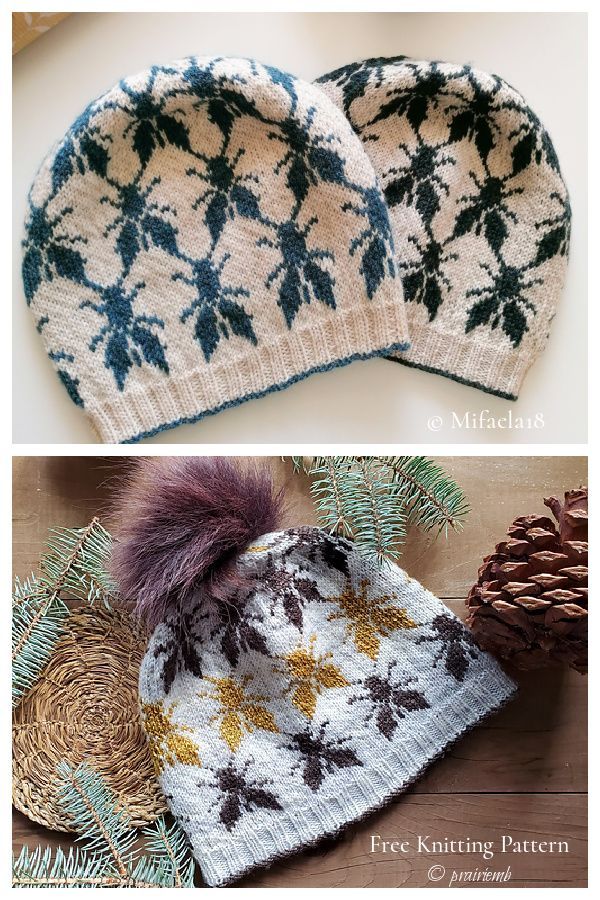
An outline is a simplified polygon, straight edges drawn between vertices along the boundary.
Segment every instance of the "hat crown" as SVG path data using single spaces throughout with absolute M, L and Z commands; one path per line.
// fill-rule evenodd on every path
M 551 139 L 539 119 L 520 94 L 503 79 L 467 65 L 396 57 L 370 59 L 343 67 L 317 79 L 320 86 L 345 113 L 361 139 L 379 177 L 389 209 L 411 336 L 411 350 L 397 357 L 402 361 L 515 400 L 528 368 L 544 348 L 565 277 L 569 245 L 571 213 L 568 194 Z
M 224 884 L 256 865 L 263 864 L 341 829 L 407 786 L 450 740 L 509 697 L 514 687 L 493 660 L 478 649 L 468 630 L 443 604 L 395 565 L 380 565 L 349 542 L 315 527 L 269 533 L 253 541 L 237 559 L 238 566 L 253 573 L 248 596 L 224 603 L 221 610 L 198 599 L 197 610 L 188 617 L 184 636 L 176 617 L 159 625 L 151 638 L 139 677 L 142 710 L 161 784 L 173 810 L 187 832 L 207 883 Z
M 405 318 L 386 208 L 371 163 L 344 117 L 319 88 L 252 60 L 191 57 L 126 78 L 85 109 L 41 167 L 31 189 L 23 259 L 25 293 L 48 352 L 73 400 L 87 410 L 104 439 L 127 440 L 208 414 L 284 386 L 308 374 L 406 344 Z

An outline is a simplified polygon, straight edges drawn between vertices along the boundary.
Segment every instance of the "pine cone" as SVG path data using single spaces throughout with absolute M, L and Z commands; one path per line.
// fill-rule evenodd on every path
M 495 553 L 485 558 L 478 574 L 479 580 L 469 593 L 466 603 L 470 611 L 467 622 L 480 646 L 508 660 L 520 669 L 531 669 L 554 663 L 567 663 L 579 672 L 587 674 L 588 656 L 587 644 L 588 578 L 588 488 L 565 492 L 564 505 L 555 496 L 544 500 L 558 521 L 559 529 L 549 517 L 536 515 L 518 517 L 508 529 L 508 539 L 497 544 Z

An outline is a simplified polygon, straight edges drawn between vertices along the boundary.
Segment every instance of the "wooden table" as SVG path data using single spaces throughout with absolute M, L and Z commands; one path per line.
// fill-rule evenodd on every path
M 570 670 L 549 669 L 531 673 L 513 673 L 521 685 L 518 697 L 501 712 L 461 740 L 399 800 L 345 832 L 344 836 L 242 880 L 242 887 L 392 887 L 447 886 L 452 873 L 511 869 L 511 880 L 502 886 L 567 887 L 586 886 L 587 844 L 587 679 Z M 435 542 L 419 533 L 409 534 L 401 565 L 464 618 L 464 597 L 475 579 L 482 557 L 491 551 L 515 515 L 546 511 L 541 498 L 587 483 L 587 462 L 584 458 L 520 457 L 451 457 L 438 460 L 464 488 L 473 507 L 463 532 Z M 101 514 L 123 469 L 124 461 L 113 458 L 31 458 L 14 459 L 14 571 L 23 577 L 36 568 L 48 527 L 85 525 L 93 515 Z M 499 853 L 487 861 L 475 854 L 418 852 L 419 835 L 427 843 L 446 839 L 501 842 L 503 834 L 521 842 L 567 842 L 568 852 Z M 315 523 L 306 477 L 292 474 L 290 464 L 271 458 L 278 482 L 287 481 L 289 502 L 284 526 Z M 49 831 L 14 812 L 13 845 L 17 852 L 23 844 L 70 844 L 65 835 Z M 407 853 L 371 852 L 373 835 L 387 841 L 409 841 Z M 427 872 L 442 865 L 446 873 L 435 883 Z

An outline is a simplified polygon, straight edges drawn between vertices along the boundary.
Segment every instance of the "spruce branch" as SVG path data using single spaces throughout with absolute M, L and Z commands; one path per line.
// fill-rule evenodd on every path
M 438 533 L 443 531 L 447 537 L 449 528 L 456 530 L 461 530 L 470 508 L 463 491 L 444 471 L 439 465 L 432 460 L 421 456 L 403 456 L 401 457 L 381 457 L 382 463 L 391 470 L 393 480 L 398 486 L 400 495 L 405 505 L 409 524 L 416 525 L 426 531 L 436 529 Z
M 398 559 L 408 524 L 419 526 L 422 530 L 448 533 L 449 528 L 459 530 L 469 509 L 463 490 L 432 460 L 418 456 L 395 457 L 391 456 L 375 457 L 345 456 L 317 457 L 292 457 L 293 471 L 306 473 L 312 478 L 310 490 L 320 526 L 353 539 L 359 548 L 377 555 L 379 559 Z
M 18 705 L 22 697 L 33 685 L 47 662 L 62 633 L 68 609 L 62 599 L 69 597 L 92 603 L 101 598 L 108 606 L 108 598 L 114 591 L 114 586 L 105 569 L 113 541 L 110 535 L 95 517 L 87 527 L 76 529 L 55 529 L 50 532 L 47 551 L 42 557 L 39 578 L 33 575 L 24 582 L 15 581 L 12 624 L 13 706 Z
M 68 614 L 68 609 L 58 597 L 51 598 L 33 575 L 23 583 L 16 579 L 13 597 L 12 620 L 12 705 L 17 706 L 22 697 L 35 683 L 39 674 L 46 665 L 63 630 L 63 623 Z
M 405 538 L 406 518 L 395 492 L 377 458 L 364 457 L 356 459 L 355 470 L 347 482 L 346 507 L 353 523 L 353 537 L 357 547 L 375 553 L 380 560 L 397 558 L 400 554 L 398 547 Z
M 74 769 L 64 761 L 58 764 L 58 773 L 62 783 L 59 798 L 67 816 L 73 824 L 80 838 L 87 840 L 87 849 L 93 853 L 100 852 L 108 856 L 118 876 L 125 880 L 132 858 L 132 847 L 135 835 L 130 823 L 130 818 L 106 784 L 89 766 L 82 764 Z
M 141 832 L 144 842 L 139 850 L 135 843 L 140 834 L 130 826 L 130 818 L 115 795 L 98 774 L 84 762 L 74 769 L 62 762 L 59 766 L 61 802 L 85 846 L 66 853 L 59 848 L 53 856 L 50 848 L 23 848 L 18 858 L 13 860 L 13 887 L 87 887 L 110 888 L 193 887 L 195 866 L 189 854 L 185 837 L 176 824 L 168 827 L 162 817 Z
M 107 572 L 106 566 L 112 548 L 112 538 L 100 523 L 95 517 L 86 528 L 72 529 L 51 529 L 48 541 L 48 551 L 42 556 L 40 583 L 45 586 L 49 595 L 61 595 L 92 602 L 99 599 L 104 600 L 115 592 L 115 587 Z
M 121 879 L 104 873 L 104 860 L 97 855 L 87 854 L 78 848 L 69 850 L 68 855 L 59 847 L 53 856 L 50 846 L 44 849 L 38 847 L 32 850 L 24 846 L 16 859 L 13 858 L 12 873 L 12 883 L 15 888 L 103 887 L 121 887 Z
M 164 877 L 170 878 L 173 883 L 172 887 L 183 888 L 193 887 L 195 866 L 194 861 L 190 856 L 188 843 L 184 834 L 175 823 L 169 827 L 162 816 L 153 823 L 143 829 L 145 847 L 150 859 L 159 866 L 160 871 L 166 873 Z
M 352 532 L 350 524 L 344 504 L 342 492 L 347 483 L 348 473 L 344 457 L 318 457 L 307 474 L 315 476 L 311 486 L 311 494 L 320 519 L 330 531 L 334 531 L 349 536 Z

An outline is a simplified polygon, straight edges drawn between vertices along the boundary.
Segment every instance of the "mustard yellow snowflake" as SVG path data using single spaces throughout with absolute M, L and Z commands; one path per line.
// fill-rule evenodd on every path
M 367 597 L 370 584 L 369 579 L 362 579 L 357 592 L 349 581 L 346 588 L 340 596 L 326 598 L 339 605 L 340 611 L 331 614 L 327 620 L 346 618 L 350 620 L 347 627 L 348 633 L 352 635 L 357 650 L 376 660 L 380 649 L 380 636 L 386 636 L 395 631 L 402 629 L 411 629 L 418 626 L 408 615 L 407 610 L 394 605 L 393 601 L 398 598 L 394 595 L 384 595 L 377 597 Z
M 272 714 L 262 703 L 269 699 L 263 695 L 246 693 L 246 686 L 252 680 L 252 676 L 243 676 L 238 683 L 233 677 L 220 678 L 205 676 L 203 680 L 211 683 L 215 688 L 211 691 L 200 692 L 198 696 L 216 700 L 219 706 L 219 711 L 210 721 L 219 721 L 219 734 L 233 752 L 238 749 L 242 741 L 244 728 L 250 734 L 255 728 L 279 734 L 279 730 Z
M 293 691 L 291 701 L 309 720 L 313 718 L 316 707 L 318 695 L 325 689 L 347 686 L 349 683 L 336 666 L 330 661 L 332 657 L 331 652 L 320 655 L 315 655 L 315 649 L 316 633 L 310 637 L 308 648 L 301 646 L 282 658 L 287 666 L 287 672 L 291 683 L 290 690 Z
M 167 765 L 172 766 L 178 762 L 185 765 L 200 766 L 199 749 L 195 742 L 183 733 L 193 731 L 189 726 L 174 723 L 171 719 L 175 704 L 171 704 L 166 710 L 160 702 L 142 704 L 145 728 L 148 737 L 150 753 L 157 775 L 161 774 Z

